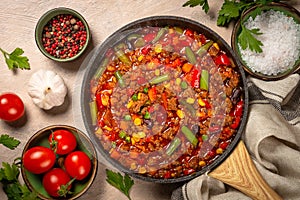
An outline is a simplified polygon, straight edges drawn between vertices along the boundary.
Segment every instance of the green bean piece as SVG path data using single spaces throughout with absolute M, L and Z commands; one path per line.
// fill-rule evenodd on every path
M 186 126 L 182 126 L 181 130 L 186 137 L 192 144 L 194 146 L 196 146 L 198 142 L 198 140 L 195 136 L 193 132 Z
M 187 59 L 191 64 L 195 65 L 197 61 L 194 53 L 191 48 L 187 46 L 186 48 L 185 46 L 185 53 L 187 57 Z
M 118 82 L 123 89 L 126 85 L 124 79 L 123 80 L 122 75 L 120 71 L 116 71 L 114 74 Z
M 126 44 L 123 42 L 122 42 L 118 44 L 114 47 L 115 52 L 116 51 L 123 49 L 126 49 Z
M 101 63 L 99 67 L 94 76 L 94 80 L 95 78 L 96 80 L 100 78 L 100 77 L 103 73 L 105 70 L 108 63 L 108 58 L 105 58 Z
M 131 116 L 128 114 L 127 113 L 124 117 L 124 118 L 126 121 L 130 121 L 131 120 Z
M 208 71 L 203 69 L 201 72 L 200 84 L 200 88 L 204 90 L 208 90 L 209 86 L 208 88 L 209 80 L 209 73 Z
M 119 137 L 123 139 L 127 136 L 126 132 L 123 130 L 122 129 L 119 133 Z
M 151 117 L 150 113 L 147 111 L 146 112 L 144 115 L 144 119 L 150 119 Z
M 180 84 L 180 87 L 183 89 L 187 89 L 188 87 L 188 85 L 186 81 L 182 81 Z
M 203 141 L 207 141 L 208 139 L 208 135 L 204 134 L 203 136 L 202 134 L 202 139 Z
M 127 38 L 128 41 L 137 40 L 135 39 L 141 38 L 141 35 L 136 33 L 132 33 L 134 34 L 130 34 Z
M 194 107 L 190 104 L 189 104 L 184 100 L 180 99 L 182 100 L 179 100 L 179 103 L 183 105 L 191 114 L 194 118 L 196 115 L 196 111 Z
M 198 55 L 201 55 L 207 52 L 209 48 L 213 43 L 213 41 L 211 40 L 209 41 L 202 46 L 201 46 L 197 52 Z
M 92 125 L 94 125 L 94 127 L 97 123 L 97 116 L 98 110 L 97 105 L 95 100 L 89 103 L 90 110 L 92 121 Z
M 152 85 L 161 83 L 170 79 L 169 74 L 166 74 L 156 77 L 149 81 Z
M 183 29 L 179 27 L 174 27 L 174 29 L 177 33 L 182 34 L 183 34 Z
M 149 90 L 146 86 L 143 90 L 144 93 L 148 93 Z
M 137 49 L 138 48 L 145 46 L 146 43 L 145 42 L 143 38 L 137 38 L 135 42 L 134 41 L 134 45 Z
M 130 60 L 127 56 L 122 50 L 119 50 L 115 52 L 116 55 L 123 63 L 127 65 L 131 65 L 132 64 Z
M 172 141 L 170 145 L 167 147 L 166 152 L 167 155 L 171 156 L 176 149 L 178 148 L 181 143 L 181 140 L 177 137 L 175 137 Z
M 152 40 L 152 44 L 156 43 L 165 33 L 167 30 L 166 28 L 161 28 L 158 32 L 154 39 Z
M 136 94 L 132 94 L 134 95 L 130 98 L 134 101 L 137 101 L 138 99 L 138 94 L 134 93 Z

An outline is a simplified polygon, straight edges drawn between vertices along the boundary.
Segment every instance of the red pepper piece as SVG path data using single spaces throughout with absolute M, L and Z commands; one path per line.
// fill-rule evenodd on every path
M 184 33 L 185 35 L 190 37 L 194 38 L 194 32 L 192 30 L 188 29 L 186 29 L 186 31 Z
M 96 93 L 96 98 L 97 108 L 99 109 L 103 109 L 104 107 L 102 103 L 101 95 L 99 92 L 97 95 Z
M 233 125 L 232 123 L 230 127 L 233 129 L 237 129 L 239 125 L 241 119 L 238 115 L 238 117 L 236 117 L 233 123 Z
M 151 48 L 151 45 L 149 44 L 145 46 L 141 49 L 141 51 L 143 55 L 147 55 L 149 52 Z
M 165 109 L 166 111 L 167 109 L 167 97 L 165 91 L 162 95 L 163 105 Z
M 183 170 L 184 175 L 189 175 L 193 173 L 194 171 L 195 173 L 195 170 L 191 168 L 189 169 L 187 169 Z
M 150 42 L 155 38 L 156 34 L 152 33 L 150 33 L 146 35 L 145 34 L 144 38 L 143 38 L 146 43 Z
M 182 63 L 180 59 L 178 58 L 176 59 L 172 62 L 172 66 L 173 68 L 177 68 L 177 67 L 182 65 Z
M 169 171 L 167 171 L 164 176 L 165 179 L 167 179 L 171 178 L 171 172 Z
M 227 148 L 230 142 L 228 141 L 224 141 L 220 143 L 219 147 L 223 149 L 224 150 Z
M 186 75 L 186 78 L 190 85 L 194 88 L 199 88 L 200 86 L 200 71 L 198 69 L 194 68 Z
M 241 117 L 243 112 L 243 101 L 241 101 L 243 100 L 239 101 L 236 105 L 234 112 L 234 116 L 239 117 Z
M 155 101 L 157 94 L 156 87 L 153 87 L 148 90 L 148 95 L 151 101 L 151 102 Z
M 215 62 L 216 65 L 223 65 L 227 66 L 231 65 L 230 59 L 226 56 L 228 55 L 222 53 L 221 55 L 220 53 L 220 55 L 216 57 Z

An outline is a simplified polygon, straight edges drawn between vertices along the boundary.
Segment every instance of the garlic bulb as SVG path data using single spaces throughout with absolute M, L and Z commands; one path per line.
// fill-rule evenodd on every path
M 33 74 L 30 79 L 29 81 L 28 88 L 28 93 L 29 95 L 37 106 L 43 109 L 48 110 L 54 107 L 54 106 L 58 106 L 62 105 L 65 99 L 66 93 L 67 95 L 67 88 L 62 78 L 54 72 L 49 70 L 45 70 L 41 69 Z

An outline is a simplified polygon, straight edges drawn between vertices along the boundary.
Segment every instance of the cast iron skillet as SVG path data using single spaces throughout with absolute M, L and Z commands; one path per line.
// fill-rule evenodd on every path
M 159 183 L 172 183 L 188 181 L 200 175 L 207 173 L 211 176 L 218 178 L 218 174 L 222 177 L 221 178 L 229 175 L 228 168 L 226 173 L 224 174 L 224 169 L 220 169 L 221 165 L 220 165 L 232 152 L 247 151 L 240 139 L 246 124 L 247 118 L 249 100 L 245 74 L 238 58 L 228 44 L 216 33 L 209 28 L 197 22 L 185 18 L 173 16 L 155 16 L 138 20 L 128 24 L 118 30 L 106 39 L 98 49 L 96 49 L 89 62 L 83 79 L 81 99 L 81 107 L 83 119 L 86 128 L 89 135 L 92 139 L 96 147 L 105 159 L 109 161 L 115 167 L 121 171 L 130 175 L 133 177 L 147 181 Z M 126 36 L 134 29 L 147 26 L 156 26 L 160 27 L 171 26 L 177 26 L 194 30 L 203 33 L 219 44 L 220 48 L 226 52 L 226 54 L 233 58 L 234 63 L 239 69 L 241 75 L 244 100 L 244 110 L 240 125 L 236 135 L 228 147 L 221 156 L 220 156 L 212 163 L 203 169 L 191 175 L 172 179 L 158 179 L 147 177 L 134 173 L 121 165 L 109 156 L 100 143 L 94 132 L 95 128 L 92 124 L 89 105 L 90 99 L 90 81 L 98 69 L 105 55 L 105 51 L 110 47 L 114 46 L 117 42 L 121 40 Z M 249 179 L 249 176 L 238 181 L 236 188 L 237 188 L 241 185 L 243 181 Z M 268 193 L 264 190 L 271 191 L 271 188 L 263 188 L 259 193 Z M 245 193 L 249 190 L 254 190 L 246 183 Z M 219 169 L 221 175 L 213 171 L 215 168 Z M 255 170 L 251 169 L 250 172 L 252 177 Z M 232 165 L 241 165 L 242 163 L 235 163 Z M 252 163 L 250 157 L 248 162 Z M 246 166 L 241 166 L 243 170 Z M 277 193 L 272 193 L 273 197 Z M 263 195 L 258 197 L 262 199 Z M 236 147 L 238 148 L 234 151 L 233 151 Z M 243 157 L 241 162 L 245 159 Z M 245 162 L 248 166 L 250 164 Z M 264 182 L 263 185 L 267 185 Z M 253 186 L 253 183 L 249 185 Z

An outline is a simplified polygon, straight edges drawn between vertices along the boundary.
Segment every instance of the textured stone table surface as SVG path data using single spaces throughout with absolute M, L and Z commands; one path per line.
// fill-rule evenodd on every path
M 27 0 L 23 1 L 15 0 L 1 0 L 0 7 L 0 47 L 10 52 L 19 47 L 23 49 L 30 62 L 31 70 L 23 70 L 9 71 L 1 54 L 0 59 L 0 93 L 7 92 L 13 92 L 18 94 L 23 100 L 25 105 L 27 121 L 23 124 L 11 125 L 0 120 L 0 134 L 6 133 L 19 139 L 21 143 L 17 149 L 12 151 L 0 146 L 0 162 L 12 162 L 13 159 L 20 156 L 24 146 L 28 140 L 36 131 L 47 126 L 57 124 L 62 124 L 74 126 L 80 129 L 85 129 L 78 120 L 80 117 L 80 110 L 74 108 L 79 97 L 78 92 L 78 82 L 81 76 L 80 69 L 81 65 L 90 52 L 98 45 L 102 43 L 108 36 L 118 29 L 127 24 L 138 19 L 151 16 L 164 15 L 182 16 L 199 22 L 209 27 L 219 34 L 230 44 L 232 25 L 228 28 L 216 27 L 217 14 L 216 10 L 220 9 L 221 1 L 210 1 L 211 8 L 207 16 L 199 6 L 192 8 L 182 6 L 187 0 L 118 0 L 78 0 L 74 1 L 70 0 L 63 1 L 59 0 L 53 0 L 49 1 L 43 0 Z M 41 54 L 35 43 L 34 36 L 34 29 L 39 18 L 47 11 L 56 7 L 69 7 L 81 13 L 87 21 L 90 27 L 92 35 L 92 41 L 87 52 L 77 60 L 69 63 L 58 63 L 50 60 Z M 41 109 L 34 105 L 28 94 L 28 82 L 31 75 L 39 69 L 47 69 L 52 70 L 63 77 L 68 88 L 68 93 L 65 103 L 60 107 L 47 111 Z M 99 166 L 97 176 L 92 186 L 80 199 L 88 199 L 123 200 L 127 199 L 124 195 L 105 182 L 105 169 L 107 166 L 103 160 L 99 159 Z M 162 185 L 135 180 L 135 184 L 131 192 L 132 199 L 137 200 L 165 200 L 170 199 L 172 190 L 180 186 L 180 184 Z M 294 0 L 289 2 L 299 10 L 300 6 L 299 0 Z M 1 188 L 0 189 L 0 199 L 8 199 Z

